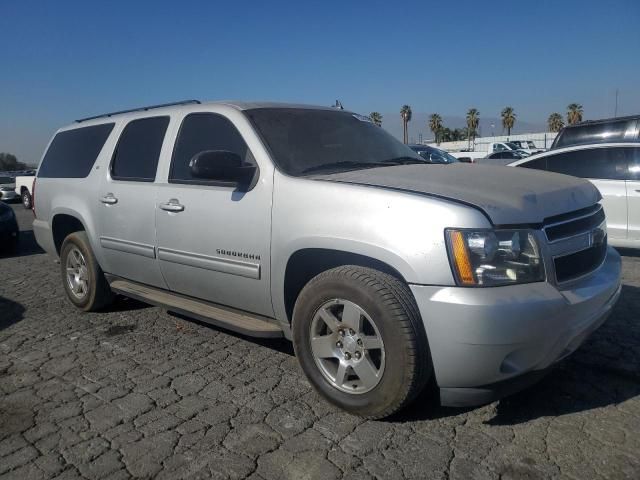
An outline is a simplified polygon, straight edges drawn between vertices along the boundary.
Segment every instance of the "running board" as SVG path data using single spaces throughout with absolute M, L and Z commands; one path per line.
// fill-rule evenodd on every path
M 245 312 L 235 309 L 224 307 L 203 301 L 193 299 L 159 289 L 120 279 L 113 279 L 110 283 L 111 289 L 115 292 L 140 301 L 165 308 L 170 311 L 197 319 L 215 326 L 227 329 L 247 336 L 267 338 L 278 338 L 284 336 L 281 328 L 266 317 Z

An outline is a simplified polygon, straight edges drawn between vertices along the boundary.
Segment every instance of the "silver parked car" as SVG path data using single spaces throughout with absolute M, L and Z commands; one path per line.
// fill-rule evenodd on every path
M 60 259 L 62 283 L 71 302 L 84 311 L 103 309 L 117 292 L 251 336 L 290 338 L 308 380 L 325 398 L 346 410 L 371 419 L 387 416 L 408 405 L 432 379 L 444 405 L 475 405 L 489 402 L 531 384 L 561 359 L 573 352 L 608 316 L 620 293 L 621 257 L 607 245 L 606 224 L 597 188 L 583 179 L 530 170 L 462 165 L 432 165 L 361 115 L 329 108 L 263 103 L 206 103 L 192 101 L 83 119 L 56 132 L 41 162 L 34 188 L 34 230 L 38 243 L 51 255 Z
M 20 197 L 15 193 L 15 179 L 11 177 L 4 176 L 0 176 L 0 201 L 6 202 L 15 200 Z

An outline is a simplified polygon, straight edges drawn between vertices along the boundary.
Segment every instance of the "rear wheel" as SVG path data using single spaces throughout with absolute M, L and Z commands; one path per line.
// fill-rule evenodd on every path
M 294 348 L 305 373 L 314 387 L 332 403 L 352 413 L 369 418 L 382 418 L 392 414 L 405 406 L 421 392 L 430 378 L 431 366 L 428 344 L 415 301 L 408 287 L 397 278 L 382 272 L 358 266 L 343 266 L 322 273 L 313 279 L 304 287 L 295 305 L 293 323 Z
M 114 296 L 102 271 L 91 249 L 87 235 L 83 230 L 71 234 L 66 237 L 62 245 L 60 257 L 61 272 L 65 290 L 70 301 L 77 307 L 85 311 L 93 311 L 98 310 L 112 303 Z
M 22 202 L 23 206 L 27 209 L 31 209 L 32 207 L 32 199 L 30 193 L 26 190 L 24 190 L 22 194 Z

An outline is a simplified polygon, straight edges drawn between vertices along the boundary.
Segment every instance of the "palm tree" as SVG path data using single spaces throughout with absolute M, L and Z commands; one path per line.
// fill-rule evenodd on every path
M 567 121 L 569 125 L 571 125 L 582 121 L 583 115 L 583 109 L 582 105 L 576 103 L 572 103 L 567 106 Z
M 412 111 L 410 105 L 403 105 L 400 111 L 401 116 L 403 124 L 403 141 L 406 145 L 408 142 L 408 122 L 411 121 L 412 115 Z
M 468 133 L 467 131 L 467 136 L 469 140 L 469 149 L 471 146 L 471 142 L 474 141 L 477 133 L 477 129 L 479 124 L 479 116 L 480 112 L 475 108 L 471 108 L 467 113 L 466 118 Z
M 439 146 L 441 139 L 441 135 L 440 134 L 443 126 L 442 121 L 442 117 L 436 113 L 432 113 L 429 118 L 429 123 L 428 125 L 430 129 L 434 134 L 436 142 Z
M 516 120 L 516 115 L 514 112 L 513 108 L 508 106 L 503 109 L 501 113 L 502 122 L 503 128 L 507 128 L 507 135 L 510 136 L 510 132 L 514 125 Z
M 562 115 L 554 111 L 548 118 L 548 127 L 550 132 L 558 132 L 564 127 L 564 123 Z
M 381 113 L 377 112 L 371 112 L 369 116 L 371 120 L 376 126 L 381 127 L 382 123 L 383 116 Z

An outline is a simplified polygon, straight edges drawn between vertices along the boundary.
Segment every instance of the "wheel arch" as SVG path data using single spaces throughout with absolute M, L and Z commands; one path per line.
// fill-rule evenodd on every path
M 408 283 L 407 274 L 413 273 L 407 271 L 408 265 L 400 259 L 394 263 L 369 255 L 350 250 L 321 247 L 305 247 L 294 251 L 287 260 L 282 281 L 282 290 L 277 298 L 281 301 L 280 305 L 274 305 L 277 314 L 280 310 L 282 314 L 281 322 L 289 326 L 291 323 L 294 306 L 300 292 L 311 279 L 324 271 L 344 265 L 354 265 L 371 268 L 387 273 L 397 278 L 404 283 Z
M 70 234 L 79 231 L 87 231 L 85 224 L 81 219 L 80 216 L 64 212 L 66 213 L 57 213 L 52 217 L 51 226 L 52 234 L 55 248 L 58 255 L 59 256 L 64 239 Z

